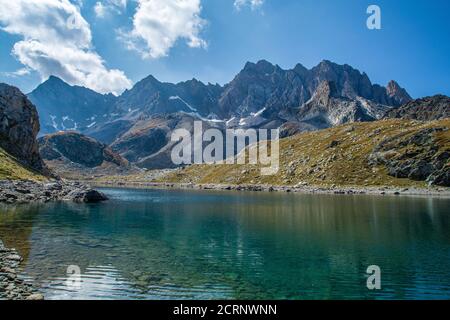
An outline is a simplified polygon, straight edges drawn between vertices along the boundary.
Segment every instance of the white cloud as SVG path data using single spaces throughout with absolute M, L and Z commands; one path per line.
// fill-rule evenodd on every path
M 143 58 L 159 58 L 167 55 L 170 50 L 180 38 L 185 40 L 188 46 L 195 48 L 207 47 L 206 42 L 200 37 L 200 33 L 207 22 L 200 15 L 202 9 L 200 0 L 138 0 L 138 6 L 135 14 L 133 18 L 133 28 L 131 32 L 127 32 L 119 31 L 119 38 L 124 41 L 129 49 L 137 50 L 141 54 Z
M 3 75 L 7 77 L 19 77 L 27 75 L 31 73 L 31 71 L 30 69 L 25 67 L 26 68 L 21 68 L 15 71 L 11 72 L 2 72 Z
M 234 5 L 237 10 L 241 10 L 244 6 L 250 6 L 252 10 L 253 10 L 257 9 L 263 5 L 264 1 L 265 0 L 235 0 Z
M 106 13 L 106 8 L 101 2 L 97 2 L 94 7 L 94 11 L 96 15 L 98 18 L 102 18 L 105 17 Z
M 127 4 L 127 0 L 105 0 L 103 1 L 99 1 L 95 3 L 94 7 L 94 11 L 96 15 L 97 18 L 105 18 L 108 13 L 114 13 L 119 14 L 123 12 L 126 8 Z
M 89 25 L 81 15 L 78 7 L 67 0 L 0 0 L 0 24 L 5 32 L 22 36 L 24 39 L 14 44 L 12 52 L 17 59 L 27 68 L 37 71 L 43 80 L 52 75 L 57 76 L 71 84 L 82 85 L 103 93 L 110 92 L 118 94 L 127 88 L 131 87 L 131 82 L 122 71 L 107 68 L 104 61 L 94 50 L 92 44 L 92 37 Z

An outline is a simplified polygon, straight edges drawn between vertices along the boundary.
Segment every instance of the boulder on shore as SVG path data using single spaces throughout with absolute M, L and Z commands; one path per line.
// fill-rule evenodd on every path
M 90 189 L 86 190 L 76 190 L 70 193 L 68 196 L 71 200 L 77 203 L 96 203 L 108 200 L 107 196 L 101 192 L 98 191 L 93 189 Z
M 42 183 L 31 181 L 22 181 L 0 180 L 0 202 L 11 203 L 47 202 L 52 201 L 72 201 L 78 203 L 94 203 L 104 201 L 109 199 L 104 194 L 78 182 L 58 181 L 47 183 Z

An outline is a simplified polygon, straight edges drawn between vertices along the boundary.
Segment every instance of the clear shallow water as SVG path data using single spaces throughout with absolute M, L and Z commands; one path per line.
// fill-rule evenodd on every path
M 70 203 L 54 203 L 34 205 L 0 207 L 0 237 L 7 246 L 17 248 L 24 258 L 22 276 L 39 285 L 47 299 L 172 299 L 409 299 L 418 298 L 427 299 L 450 298 L 450 200 L 406 197 L 390 197 L 209 192 L 161 190 L 136 190 L 104 189 L 112 200 L 102 204 L 78 205 Z M 379 265 L 382 273 L 382 290 L 374 292 L 366 288 L 366 270 L 369 265 Z M 82 274 L 79 287 L 68 281 L 67 269 L 70 264 L 79 266 Z

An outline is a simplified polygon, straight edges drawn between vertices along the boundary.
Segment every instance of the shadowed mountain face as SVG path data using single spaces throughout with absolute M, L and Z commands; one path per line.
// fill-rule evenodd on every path
M 149 119 L 144 119 L 136 122 L 127 132 L 122 135 L 111 144 L 112 149 L 140 167 L 157 169 L 170 168 L 176 167 L 171 160 L 171 154 L 172 148 L 177 142 L 171 141 L 171 135 L 174 130 L 179 129 L 185 129 L 192 134 L 194 130 L 194 121 L 198 120 L 195 116 L 188 114 L 179 112 L 171 114 L 155 116 Z M 202 121 L 203 130 L 214 128 L 219 130 L 224 133 L 226 128 L 225 122 L 207 121 Z M 192 148 L 201 147 L 193 144 Z M 192 149 L 192 155 L 195 149 Z
M 43 132 L 74 129 L 107 144 L 130 161 L 148 168 L 166 166 L 171 149 L 170 136 L 174 128 L 183 128 L 191 131 L 195 120 L 202 120 L 205 126 L 218 126 L 223 130 L 229 128 L 260 128 L 273 129 L 281 127 L 286 134 L 322 129 L 345 123 L 357 121 L 371 121 L 379 119 L 389 110 L 411 100 L 407 92 L 392 80 L 387 87 L 372 84 L 367 75 L 347 65 L 340 65 L 324 60 L 316 67 L 308 69 L 299 64 L 292 69 L 286 70 L 263 60 L 256 63 L 247 63 L 241 72 L 229 83 L 224 86 L 205 84 L 195 79 L 175 84 L 161 82 L 151 76 L 140 81 L 131 89 L 126 91 L 119 97 L 100 95 L 88 89 L 68 85 L 53 76 L 29 95 L 37 105 L 44 124 Z
M 41 126 L 41 133 L 49 133 L 61 130 L 79 130 L 83 131 L 110 116 L 111 108 L 116 101 L 116 97 L 112 95 L 103 95 L 86 88 L 77 86 L 71 86 L 57 77 L 51 76 L 49 79 L 40 85 L 28 95 L 29 99 L 36 105 L 40 116 Z

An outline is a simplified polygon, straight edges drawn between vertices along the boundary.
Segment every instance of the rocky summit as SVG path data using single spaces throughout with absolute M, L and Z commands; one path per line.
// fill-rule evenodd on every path
M 41 119 L 41 133 L 50 133 L 62 130 L 84 130 L 94 125 L 106 117 L 111 111 L 110 107 L 115 103 L 116 97 L 111 94 L 104 95 L 84 87 L 76 86 L 72 86 L 66 83 L 58 77 L 52 76 L 29 94 L 28 98 L 36 105 Z

